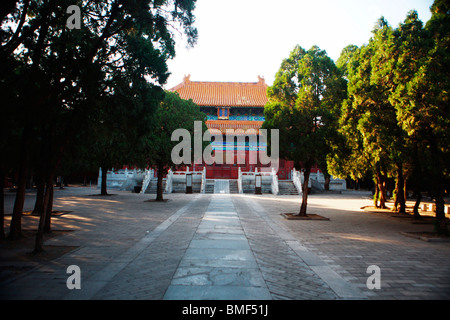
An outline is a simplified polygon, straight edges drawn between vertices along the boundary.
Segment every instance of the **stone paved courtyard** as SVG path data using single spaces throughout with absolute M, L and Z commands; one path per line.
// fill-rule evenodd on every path
M 308 212 L 325 217 L 330 220 L 287 220 L 279 214 L 298 212 L 300 203 L 300 196 L 192 194 L 166 194 L 164 202 L 149 201 L 155 196 L 110 190 L 111 196 L 98 196 L 98 190 L 87 187 L 68 187 L 63 190 L 55 190 L 55 209 L 64 213 L 53 217 L 53 230 L 71 230 L 56 234 L 44 242 L 50 252 L 58 248 L 71 248 L 66 253 L 52 260 L 10 259 L 2 241 L 0 299 L 49 299 L 230 300 L 256 300 L 427 299 L 450 299 L 450 242 L 428 242 L 406 236 L 400 232 L 433 231 L 433 224 L 414 224 L 410 220 L 366 212 L 360 208 L 371 204 L 370 194 L 361 192 L 346 192 L 342 194 L 314 194 L 309 197 Z M 66 272 L 68 265 L 78 265 L 81 271 L 81 290 L 69 290 L 66 285 L 68 276 Z M 365 283 L 370 275 L 366 269 L 373 264 L 380 268 L 381 288 L 370 290 Z M 36 229 L 38 217 L 26 214 L 23 218 L 23 230 Z M 15 195 L 7 194 L 5 198 L 5 212 L 11 213 Z M 23 210 L 32 210 L 34 203 L 34 194 L 29 193 Z M 5 224 L 8 228 L 11 215 L 6 215 Z

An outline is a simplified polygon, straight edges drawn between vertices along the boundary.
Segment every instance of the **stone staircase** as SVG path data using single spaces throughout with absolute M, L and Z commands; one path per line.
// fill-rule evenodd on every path
M 172 181 L 172 192 L 175 193 L 185 193 L 186 191 L 186 181 Z M 192 185 L 192 192 L 195 193 L 199 193 L 201 188 L 201 182 L 193 182 Z
M 282 195 L 299 195 L 299 194 L 294 184 L 291 180 L 280 180 L 278 181 L 279 187 L 279 194 Z
M 233 179 L 231 180 L 229 180 L 229 188 L 230 194 L 238 194 L 239 192 L 238 188 L 238 184 L 237 180 Z
M 253 183 L 248 183 L 243 181 L 242 185 L 243 193 L 249 194 L 252 193 L 254 194 L 255 192 L 255 187 L 254 183 L 252 184 Z
M 157 190 L 157 178 L 152 178 L 150 181 L 148 186 L 145 192 L 147 194 L 156 194 Z M 166 185 L 166 180 L 164 177 L 163 182 L 163 192 L 165 191 Z
M 261 192 L 264 194 L 271 194 L 272 192 L 271 182 L 267 181 L 263 181 L 262 183 L 262 187 Z
M 243 190 L 243 194 L 244 193 L 250 194 L 255 193 L 255 184 L 252 180 L 252 183 L 247 182 L 243 182 L 242 186 Z M 271 182 L 265 181 L 263 181 L 261 187 L 261 192 L 264 194 L 270 194 L 272 193 Z
M 175 193 L 185 193 L 186 191 L 186 185 L 185 181 L 181 182 L 182 181 L 173 181 L 172 179 L 172 192 Z
M 210 194 L 214 193 L 214 180 L 212 179 L 206 179 L 205 193 Z

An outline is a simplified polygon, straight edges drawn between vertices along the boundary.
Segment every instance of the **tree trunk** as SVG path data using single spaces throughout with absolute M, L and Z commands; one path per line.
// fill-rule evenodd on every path
M 419 213 L 419 207 L 422 197 L 422 195 L 421 190 L 422 192 L 421 184 L 423 180 L 421 170 L 421 168 L 418 155 L 418 147 L 417 143 L 414 144 L 413 161 L 413 168 L 412 172 L 411 179 L 413 186 L 414 192 L 416 196 L 416 201 L 414 206 L 413 213 L 414 219 L 420 219 L 422 218 L 420 214 Z
M 444 186 L 442 177 L 440 173 L 435 171 L 433 179 L 433 194 L 435 198 L 436 212 L 435 219 L 436 217 L 435 224 L 436 230 L 438 234 L 443 235 L 448 235 L 448 231 L 447 227 L 446 222 L 444 207 L 445 202 L 443 196 Z
M 49 197 L 47 206 L 46 211 L 46 216 L 44 228 L 44 233 L 51 233 L 51 219 L 53 206 L 53 202 L 54 190 L 53 180 L 48 182 L 47 181 L 46 192 L 49 192 Z
M 30 141 L 31 137 L 30 126 L 26 125 L 23 132 L 20 151 L 19 155 L 20 157 L 17 186 L 17 191 L 11 220 L 10 227 L 9 239 L 14 240 L 22 236 L 22 230 L 21 226 L 22 216 L 25 198 L 26 187 L 28 170 L 29 158 L 29 149 Z
M 22 230 L 21 226 L 22 216 L 25 198 L 26 186 L 27 168 L 22 166 L 19 170 L 18 187 L 16 193 L 15 201 L 12 215 L 10 227 L 9 239 L 14 240 L 20 238 L 22 235 Z
M 157 173 L 158 177 L 157 184 L 157 194 L 156 201 L 163 201 L 163 179 L 164 169 L 163 165 L 158 165 Z
M 394 204 L 392 210 L 393 211 L 397 211 L 398 205 L 398 179 L 396 179 L 394 194 L 395 194 L 394 199 Z
M 438 234 L 443 235 L 448 235 L 448 231 L 446 223 L 445 213 L 444 208 L 444 181 L 443 176 L 444 168 L 440 161 L 443 160 L 444 155 L 440 151 L 434 138 L 430 140 L 431 147 L 431 151 L 433 155 L 432 162 L 432 193 L 435 199 L 436 209 L 436 216 L 435 227 Z
M 330 175 L 326 174 L 328 175 L 325 175 L 324 190 L 326 190 L 327 191 L 331 189 L 329 189 L 330 183 Z
M 403 168 L 402 163 L 397 163 L 397 172 L 396 191 L 394 210 L 397 211 L 398 204 L 400 207 L 398 211 L 400 213 L 406 213 L 406 208 L 404 194 L 404 185 Z
M 444 207 L 444 203 L 445 203 L 443 198 L 442 193 L 441 193 L 436 196 L 436 202 L 435 200 L 436 208 L 436 225 L 437 233 L 441 235 L 448 235 L 448 231 L 447 227 L 446 222 Z
M 42 213 L 41 214 L 38 227 L 38 231 L 35 240 L 35 247 L 33 253 L 40 253 L 44 251 L 43 244 L 43 237 L 46 225 L 48 209 L 49 205 L 51 206 L 50 202 L 51 198 L 51 190 L 48 189 L 54 189 L 53 188 L 53 180 L 54 174 L 52 173 L 48 175 L 46 183 L 46 189 L 44 199 L 44 209 Z M 50 188 L 48 186 L 51 184 Z
M 418 211 L 420 204 L 422 196 L 421 193 L 420 188 L 417 188 L 416 190 L 417 196 L 413 211 L 414 220 L 415 219 L 420 219 L 422 218 Z
M 35 240 L 35 248 L 33 253 L 39 253 L 44 251 L 43 244 L 43 237 L 44 233 L 51 233 L 51 214 L 53 206 L 53 185 L 55 174 L 63 155 L 64 143 L 55 148 L 55 144 L 52 138 L 55 134 L 54 128 L 52 125 L 48 131 L 48 137 L 45 143 L 44 151 L 40 157 L 43 161 L 41 171 L 45 176 L 45 184 L 44 207 L 39 221 L 38 230 Z
M 405 209 L 406 207 L 406 202 L 408 198 L 407 179 L 408 181 L 407 177 L 404 177 L 404 183 L 403 187 L 404 193 Z
M 38 214 L 42 213 L 44 204 L 45 183 L 45 179 L 41 173 L 39 173 L 37 177 L 36 186 L 37 184 L 36 202 L 32 213 L 38 213 Z
M 384 175 L 379 171 L 377 173 L 378 177 L 377 180 L 379 184 L 378 189 L 379 187 L 379 208 L 385 209 L 387 208 L 385 204 L 386 202 L 386 180 Z
M 101 190 L 101 195 L 107 195 L 107 173 L 108 169 L 106 167 L 102 167 L 102 173 Z
M 379 199 L 379 205 L 375 206 L 378 208 L 382 208 L 385 209 L 386 207 L 385 202 L 386 204 L 386 181 L 385 176 L 381 173 L 380 169 L 376 169 L 376 179 L 377 187 L 379 195 L 376 199 L 377 202 Z
M 385 181 L 382 181 L 380 187 L 380 202 L 379 207 L 383 209 L 386 209 L 386 188 Z
M 308 185 L 311 168 L 311 165 L 307 164 L 309 165 L 306 165 L 304 173 L 304 180 L 302 188 L 303 188 L 302 202 L 298 216 L 305 217 L 308 215 L 306 213 L 307 209 L 307 205 L 308 189 Z
M 375 183 L 375 190 L 374 197 L 373 202 L 374 200 L 374 206 L 377 208 L 379 208 L 378 204 L 379 192 L 379 184 L 378 179 L 374 179 L 376 180 Z
M 0 188 L 1 186 L 0 193 L 0 239 L 5 239 L 4 222 L 4 184 L 6 177 L 6 175 L 3 170 L 0 170 Z

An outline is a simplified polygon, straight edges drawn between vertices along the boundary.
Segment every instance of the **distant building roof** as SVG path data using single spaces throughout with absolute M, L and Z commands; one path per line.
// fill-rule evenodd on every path
M 169 90 L 178 92 L 182 99 L 192 99 L 194 103 L 200 106 L 236 107 L 264 107 L 268 100 L 266 93 L 267 86 L 263 77 L 258 76 L 258 82 L 199 82 L 190 80 L 190 75 L 184 77 L 183 82 Z

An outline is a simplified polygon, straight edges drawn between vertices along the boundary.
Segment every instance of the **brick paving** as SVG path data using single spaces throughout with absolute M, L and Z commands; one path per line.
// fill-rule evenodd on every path
M 336 295 L 314 272 L 287 244 L 272 228 L 272 226 L 265 221 L 258 214 L 250 202 L 244 201 L 240 198 L 235 197 L 234 201 L 239 213 L 242 224 L 251 247 L 262 272 L 263 276 L 274 299 L 335 299 Z
M 8 278 L 0 284 L 0 299 L 141 299 L 162 300 L 170 287 L 176 283 L 187 287 L 192 279 L 205 279 L 200 277 L 209 272 L 209 280 L 224 285 L 249 286 L 268 289 L 272 299 L 306 300 L 305 299 L 450 299 L 450 243 L 426 242 L 399 234 L 406 231 L 432 231 L 432 225 L 414 224 L 398 218 L 380 216 L 364 212 L 358 208 L 371 204 L 370 196 L 358 193 L 342 194 L 342 195 L 310 195 L 308 212 L 326 216 L 330 221 L 309 221 L 285 220 L 279 213 L 297 212 L 301 201 L 298 196 L 249 195 L 227 195 L 230 212 L 234 212 L 239 223 L 233 225 L 239 236 L 233 242 L 243 247 L 247 241 L 258 276 L 241 270 L 238 261 L 229 261 L 227 263 L 235 264 L 225 268 L 197 269 L 199 278 L 185 276 L 195 268 L 182 268 L 195 260 L 192 255 L 201 244 L 221 248 L 216 239 L 232 239 L 219 233 L 204 235 L 202 227 L 212 217 L 208 213 L 213 200 L 222 195 L 170 194 L 165 196 L 169 201 L 163 203 L 145 201 L 154 196 L 112 191 L 116 194 L 108 197 L 91 196 L 99 191 L 88 188 L 66 188 L 66 190 L 55 190 L 55 209 L 72 211 L 60 216 L 53 217 L 53 230 L 74 230 L 46 241 L 47 246 L 77 246 L 76 249 L 50 262 L 40 263 L 0 261 L 1 270 L 28 266 L 27 271 Z M 68 265 L 78 265 L 81 269 L 81 290 L 68 290 L 66 285 Z M 377 265 L 381 270 L 381 289 L 369 290 L 366 285 L 368 265 Z M 23 217 L 23 229 L 35 229 L 38 219 L 32 216 Z M 14 197 L 8 194 L 5 199 L 6 212 L 12 211 Z M 34 194 L 28 195 L 24 210 L 30 210 L 34 204 Z M 227 282 L 223 277 L 236 277 Z M 9 226 L 9 216 L 6 217 L 6 226 Z
M 308 212 L 326 216 L 331 221 L 294 221 L 281 218 L 280 213 L 296 212 L 301 202 L 290 197 L 279 197 L 267 196 L 263 198 L 257 198 L 258 203 L 273 220 L 284 225 L 293 237 L 299 240 L 309 251 L 314 253 L 324 261 L 344 279 L 358 288 L 370 299 L 450 299 L 450 242 L 428 242 L 404 236 L 400 232 L 433 231 L 432 224 L 414 224 L 406 220 L 367 213 L 359 209 L 363 206 L 371 204 L 368 196 L 355 194 L 343 194 L 341 195 L 310 195 Z M 367 268 L 371 265 L 377 265 L 381 272 L 381 289 L 368 290 L 366 283 L 368 276 Z
M 170 283 L 175 272 L 186 250 L 199 223 L 209 199 L 205 198 L 194 202 L 190 206 L 153 241 L 149 245 L 142 249 L 136 257 L 125 267 L 110 280 L 106 286 L 93 297 L 93 299 L 137 299 L 141 300 L 145 299 L 160 300 L 164 297 L 165 292 Z

